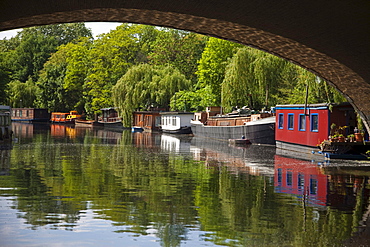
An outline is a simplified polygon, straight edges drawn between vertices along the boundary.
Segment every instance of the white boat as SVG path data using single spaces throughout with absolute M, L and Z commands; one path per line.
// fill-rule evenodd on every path
M 192 134 L 192 131 L 190 122 L 194 115 L 194 113 L 186 112 L 162 112 L 160 113 L 161 117 L 161 128 L 164 133 L 177 134 Z

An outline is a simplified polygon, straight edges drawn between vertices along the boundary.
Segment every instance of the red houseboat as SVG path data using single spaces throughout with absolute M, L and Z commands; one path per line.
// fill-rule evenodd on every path
M 323 103 L 321 104 L 295 105 L 276 105 L 276 126 L 275 130 L 276 146 L 278 149 L 291 150 L 306 153 L 316 152 L 321 150 L 326 158 L 353 158 L 357 159 L 361 157 L 368 158 L 360 154 L 365 152 L 370 146 L 368 142 L 349 142 L 349 138 L 344 138 L 356 132 L 357 120 L 356 114 L 352 106 L 348 103 L 336 104 Z M 342 142 L 330 141 L 330 137 L 336 135 L 344 137 Z M 354 154 L 351 156 L 347 156 L 347 154 Z M 361 156 L 353 156 L 357 154 Z

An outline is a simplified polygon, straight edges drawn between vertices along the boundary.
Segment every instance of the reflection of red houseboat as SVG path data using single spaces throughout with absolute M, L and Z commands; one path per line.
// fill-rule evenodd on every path
M 370 191 L 369 182 L 370 167 L 366 166 L 362 167 L 346 165 L 342 167 L 334 166 L 320 166 L 316 163 L 275 155 L 275 163 L 274 167 L 275 171 L 274 181 L 275 191 L 277 193 L 289 194 L 297 196 L 301 200 L 307 202 L 313 206 L 329 206 L 333 208 L 350 212 L 356 210 L 367 215 L 369 212 L 369 201 Z
M 304 197 L 309 202 L 316 205 L 326 206 L 327 202 L 328 186 L 328 177 L 322 173 L 317 164 L 312 163 L 307 161 L 302 161 L 294 159 L 284 157 L 276 155 L 275 158 L 275 174 L 274 179 L 275 191 L 278 193 L 283 193 L 296 195 L 300 197 Z
M 362 142 L 334 142 L 324 141 L 329 139 L 329 136 L 334 134 L 333 131 L 337 131 L 341 128 L 341 133 L 335 133 L 345 136 L 349 134 L 353 134 L 354 130 L 357 125 L 356 116 L 354 109 L 349 103 L 337 104 L 329 104 L 325 103 L 321 104 L 297 105 L 276 105 L 276 122 L 275 135 L 277 148 L 305 153 L 311 153 L 311 151 L 319 151 L 320 145 L 324 153 L 327 158 L 359 158 L 359 153 L 365 152 L 368 146 Z M 334 123 L 337 129 L 331 128 Z

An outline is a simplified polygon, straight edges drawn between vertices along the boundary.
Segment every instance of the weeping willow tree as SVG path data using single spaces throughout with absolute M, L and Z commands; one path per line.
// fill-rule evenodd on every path
M 257 109 L 266 106 L 273 105 L 277 102 L 270 100 L 275 98 L 270 96 L 277 94 L 279 84 L 282 84 L 282 74 L 287 63 L 285 60 L 255 49 L 247 47 L 243 47 L 233 56 L 225 70 L 225 78 L 222 84 L 222 104 L 225 108 L 226 112 L 230 110 L 232 106 L 241 105 L 247 105 L 250 107 Z
M 221 88 L 221 101 L 222 105 L 226 111 L 230 111 L 232 106 L 241 105 L 250 105 L 252 108 L 254 104 L 252 98 L 253 93 L 256 89 L 256 79 L 254 76 L 253 69 L 251 65 L 255 59 L 255 54 L 251 53 L 249 48 L 242 48 L 233 56 L 230 62 L 226 68 L 225 74 L 225 78 L 222 83 Z
M 8 85 L 7 92 L 9 103 L 11 107 L 34 107 L 36 96 L 38 93 L 38 88 L 35 84 L 31 78 L 29 78 L 25 83 L 18 81 L 20 80 L 15 80 L 9 83 Z
M 225 70 L 225 78 L 222 83 L 222 104 L 226 112 L 230 111 L 232 106 L 241 105 L 247 105 L 252 108 L 257 109 L 264 107 L 268 108 L 277 104 L 301 104 L 305 103 L 306 95 L 306 88 L 308 88 L 308 103 L 323 103 L 321 102 L 337 103 L 346 102 L 345 98 L 334 88 L 326 82 L 312 73 L 283 59 L 253 48 L 243 47 L 233 56 Z
M 294 104 L 301 104 L 305 103 L 306 99 L 306 90 L 308 90 L 307 97 L 307 103 L 310 104 L 327 102 L 328 103 L 341 103 L 347 101 L 343 95 L 333 87 L 331 86 L 325 81 L 319 77 L 312 73 L 300 67 L 295 66 L 297 73 L 297 81 L 293 88 L 291 94 L 285 99 L 285 103 Z
M 146 64 L 141 64 L 130 68 L 125 75 L 120 78 L 117 83 L 112 89 L 113 93 L 112 93 L 114 104 L 119 108 L 119 112 L 123 119 L 125 126 L 131 126 L 132 118 L 132 112 L 136 109 L 146 109 L 150 106 L 164 108 L 168 108 L 172 96 L 177 92 L 183 90 L 188 90 L 191 86 L 191 82 L 185 78 L 186 77 L 176 69 L 169 66 L 153 66 Z

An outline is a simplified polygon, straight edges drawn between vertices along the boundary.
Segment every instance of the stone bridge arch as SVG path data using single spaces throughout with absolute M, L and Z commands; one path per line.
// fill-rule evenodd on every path
M 349 101 L 359 112 L 365 123 L 367 130 L 370 131 L 370 68 L 370 2 L 366 0 L 352 1 L 336 1 L 332 0 L 318 1 L 304 1 L 282 0 L 278 1 L 238 0 L 223 1 L 219 0 L 185 0 L 181 1 L 165 0 L 87 0 L 83 1 L 75 0 L 20 0 L 16 1 L 2 0 L 0 4 L 0 31 L 24 27 L 57 23 L 100 21 L 140 23 L 187 30 L 233 41 L 257 48 L 291 61 L 307 69 L 321 77 L 330 83 L 346 96 Z

